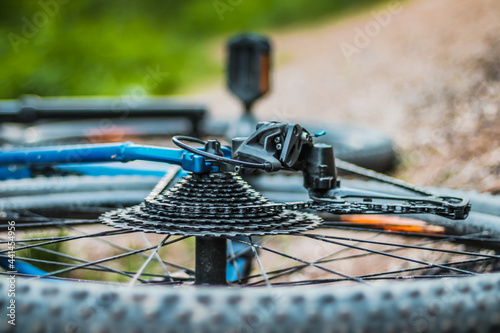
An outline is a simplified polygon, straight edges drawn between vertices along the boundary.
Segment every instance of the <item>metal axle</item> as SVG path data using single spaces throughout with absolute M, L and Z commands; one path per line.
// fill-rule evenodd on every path
M 227 251 L 226 253 L 227 242 L 225 238 L 207 237 L 196 237 L 196 275 L 195 284 L 200 285 L 227 285 L 226 276 L 226 271 Z

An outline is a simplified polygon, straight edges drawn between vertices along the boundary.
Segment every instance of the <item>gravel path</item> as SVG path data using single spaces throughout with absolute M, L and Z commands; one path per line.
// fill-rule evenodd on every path
M 500 188 L 500 0 L 419 0 L 401 2 L 394 13 L 385 18 L 385 26 L 379 25 L 371 12 L 294 31 L 270 33 L 274 46 L 275 67 L 272 93 L 256 105 L 256 113 L 262 119 L 298 122 L 303 119 L 327 120 L 337 122 L 355 122 L 384 130 L 394 138 L 402 153 L 402 162 L 395 175 L 419 184 L 437 185 L 495 191 Z M 213 82 L 219 88 L 205 90 L 197 94 L 199 99 L 207 102 L 218 118 L 238 115 L 239 105 L 224 89 L 224 82 Z M 356 42 L 356 36 L 365 29 L 372 29 L 372 37 Z M 347 44 L 359 48 L 348 58 L 342 50 Z M 388 13 L 390 8 L 387 4 L 373 11 Z

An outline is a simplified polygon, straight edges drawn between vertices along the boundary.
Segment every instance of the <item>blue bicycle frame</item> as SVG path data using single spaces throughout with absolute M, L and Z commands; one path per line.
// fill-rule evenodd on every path
M 161 162 L 171 164 L 180 165 L 184 170 L 196 173 L 213 172 L 218 172 L 217 167 L 213 167 L 210 162 L 206 161 L 205 157 L 180 149 L 168 148 L 142 145 L 138 145 L 130 142 L 124 143 L 102 144 L 59 146 L 16 149 L 10 150 L 3 150 L 0 154 L 0 165 L 6 166 L 17 165 L 22 165 L 26 166 L 35 165 L 43 165 L 103 162 L 126 162 L 138 160 L 146 161 Z M 232 151 L 228 148 L 224 147 L 222 149 L 224 157 L 230 157 Z

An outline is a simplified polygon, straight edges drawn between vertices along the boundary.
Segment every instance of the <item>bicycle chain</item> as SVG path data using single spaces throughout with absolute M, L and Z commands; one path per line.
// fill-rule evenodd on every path
M 168 190 L 160 191 L 149 196 L 139 205 L 106 213 L 101 217 L 101 221 L 111 226 L 139 231 L 194 236 L 242 236 L 287 234 L 300 232 L 317 228 L 323 220 L 315 215 L 301 211 L 306 210 L 324 213 L 341 214 L 390 214 L 429 213 L 452 217 L 457 213 L 452 208 L 433 205 L 417 200 L 409 202 L 394 204 L 367 202 L 356 202 L 340 199 L 327 203 L 315 201 L 286 203 L 275 203 L 271 202 L 249 186 L 240 176 L 230 173 L 213 173 L 209 174 L 192 174 L 182 178 L 177 184 Z

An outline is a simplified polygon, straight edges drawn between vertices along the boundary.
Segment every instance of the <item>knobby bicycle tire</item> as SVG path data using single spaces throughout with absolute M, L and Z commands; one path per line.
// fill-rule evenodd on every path
M 377 287 L 356 286 L 349 288 L 316 287 L 303 289 L 297 288 L 253 288 L 239 289 L 219 287 L 200 287 L 191 289 L 170 287 L 138 287 L 130 289 L 113 287 L 99 284 L 59 284 L 38 280 L 18 281 L 16 306 L 18 318 L 15 327 L 8 324 L 6 319 L 8 300 L 6 296 L 8 284 L 5 278 L 0 282 L 2 313 L 1 332 L 14 332 L 14 328 L 21 332 L 349 332 L 497 332 L 500 328 L 500 273 L 477 277 L 388 284 Z

